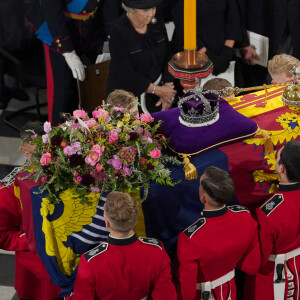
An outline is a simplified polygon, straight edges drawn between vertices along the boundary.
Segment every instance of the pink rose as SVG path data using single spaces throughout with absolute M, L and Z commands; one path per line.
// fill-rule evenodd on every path
M 99 109 L 94 111 L 93 110 L 92 115 L 93 117 L 98 119 L 102 117 L 102 118 L 104 122 L 108 122 L 110 120 L 110 116 L 108 112 L 102 109 Z
M 63 148 L 63 151 L 65 155 L 70 156 L 74 154 L 71 146 L 67 146 Z
M 85 158 L 85 162 L 90 165 L 95 166 L 98 161 L 99 161 L 102 154 L 104 150 L 104 146 L 94 145 L 91 149 L 92 153 L 88 154 Z
M 93 166 L 100 160 L 101 155 L 99 153 L 95 152 L 89 154 L 85 157 L 85 161 L 88 165 L 89 164 Z
M 92 119 L 86 121 L 85 122 L 87 125 L 89 129 L 90 129 L 97 125 L 98 123 L 96 120 Z
M 100 154 L 100 156 L 101 156 L 105 148 L 104 146 L 100 146 L 96 144 L 97 145 L 92 146 L 91 151 L 94 151 Z
M 97 171 L 99 172 L 103 169 L 103 165 L 98 163 L 96 166 Z
M 51 130 L 51 123 L 46 121 L 44 124 L 44 132 L 48 134 Z
M 77 110 L 73 111 L 73 117 L 75 118 L 79 117 L 78 118 L 84 119 L 86 115 L 86 112 L 83 110 Z
M 152 116 L 149 114 L 141 114 L 140 118 L 142 122 L 147 123 L 148 123 L 152 120 Z
M 159 158 L 161 155 L 161 151 L 157 149 L 155 149 L 150 152 L 150 157 L 155 158 Z
M 112 134 L 114 135 L 110 135 L 109 138 L 109 143 L 115 143 L 118 139 L 118 135 Z
M 47 152 L 48 153 L 43 154 L 40 160 L 40 162 L 42 166 L 46 166 L 49 165 L 52 160 L 51 155 L 51 154 Z

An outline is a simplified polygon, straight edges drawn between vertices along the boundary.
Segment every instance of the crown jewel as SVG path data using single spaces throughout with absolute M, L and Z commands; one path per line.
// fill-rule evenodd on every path
M 185 95 L 179 100 L 178 105 L 181 114 L 179 118 L 180 123 L 186 126 L 191 127 L 198 127 L 207 126 L 212 124 L 216 122 L 219 118 L 219 92 L 214 90 L 204 91 L 200 85 L 198 79 L 196 79 L 196 87 L 193 89 L 189 89 Z

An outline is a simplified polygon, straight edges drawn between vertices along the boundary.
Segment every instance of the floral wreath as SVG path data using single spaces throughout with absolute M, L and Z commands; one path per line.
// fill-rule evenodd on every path
M 162 154 L 161 149 L 167 145 L 167 139 L 158 131 L 161 123 L 154 120 L 150 114 L 142 114 L 136 119 L 124 109 L 119 107 L 112 107 L 108 104 L 103 104 L 92 112 L 92 117 L 88 116 L 87 112 L 83 110 L 75 110 L 72 115 L 64 114 L 65 122 L 55 127 L 48 122 L 44 123 L 44 135 L 40 136 L 33 133 L 31 143 L 35 148 L 26 166 L 31 168 L 32 172 L 26 177 L 40 183 L 40 192 L 48 191 L 48 198 L 53 203 L 60 202 L 59 194 L 69 188 L 73 189 L 74 193 L 82 197 L 82 203 L 86 203 L 89 194 L 116 191 L 129 191 L 136 194 L 139 188 L 143 188 L 143 195 L 141 201 L 145 200 L 147 196 L 151 179 L 160 184 L 174 186 L 170 174 L 170 170 L 164 166 L 168 163 L 181 164 L 176 158 Z

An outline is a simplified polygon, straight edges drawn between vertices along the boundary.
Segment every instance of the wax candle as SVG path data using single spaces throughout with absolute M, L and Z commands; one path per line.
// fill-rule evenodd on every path
M 197 46 L 196 45 L 196 0 L 184 0 L 184 49 L 187 50 L 195 50 Z

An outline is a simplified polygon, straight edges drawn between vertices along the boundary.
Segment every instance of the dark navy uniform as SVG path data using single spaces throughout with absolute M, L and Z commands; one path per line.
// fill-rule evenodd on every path
M 274 261 L 276 256 L 280 254 L 287 254 L 294 250 L 294 254 L 300 254 L 300 249 L 296 251 L 300 246 L 300 182 L 293 184 L 279 184 L 278 191 L 260 207 L 256 210 L 259 227 L 259 233 L 262 255 L 262 266 L 258 274 L 254 277 L 249 277 L 249 285 L 245 299 L 266 300 L 274 300 L 273 284 L 274 278 L 285 277 L 284 296 L 280 299 L 285 299 L 292 300 L 299 299 L 300 295 L 299 286 L 300 262 L 300 256 L 287 256 L 291 258 L 283 263 L 285 267 L 282 274 L 277 274 L 278 268 L 274 275 L 275 266 Z
M 256 223 L 247 209 L 241 206 L 235 205 L 216 210 L 205 210 L 202 212 L 203 216 L 183 232 L 179 234 L 177 251 L 179 263 L 178 277 L 180 284 L 180 298 L 185 300 L 200 299 L 201 290 L 209 284 L 211 289 L 206 299 L 236 299 L 236 287 L 234 277 L 234 269 L 237 268 L 247 273 L 254 274 L 258 271 L 260 263 L 260 254 Z
M 171 279 L 170 260 L 161 243 L 157 240 L 153 238 L 144 238 L 134 235 L 125 239 L 117 239 L 109 236 L 107 243 L 102 243 L 97 247 L 82 255 L 80 261 L 74 288 L 74 296 L 70 299 L 75 300 L 92 300 L 97 299 L 106 300 L 110 299 L 129 300 L 138 300 L 146 298 L 149 293 L 153 300 L 169 300 L 177 299 L 176 291 Z
M 119 0 L 37 0 L 27 15 L 28 22 L 31 23 L 36 32 L 37 37 L 44 42 L 45 48 L 45 55 L 47 74 L 47 89 L 49 120 L 56 126 L 59 121 L 59 116 L 61 112 L 70 112 L 78 107 L 78 101 L 76 92 L 76 83 L 62 53 L 69 52 L 74 50 L 84 64 L 88 65 L 95 62 L 97 55 L 101 53 L 105 35 L 104 24 L 111 25 L 116 17 L 115 12 L 119 10 L 120 5 Z M 106 3 L 110 6 L 110 15 L 105 7 Z M 107 15 L 102 14 L 104 10 Z

